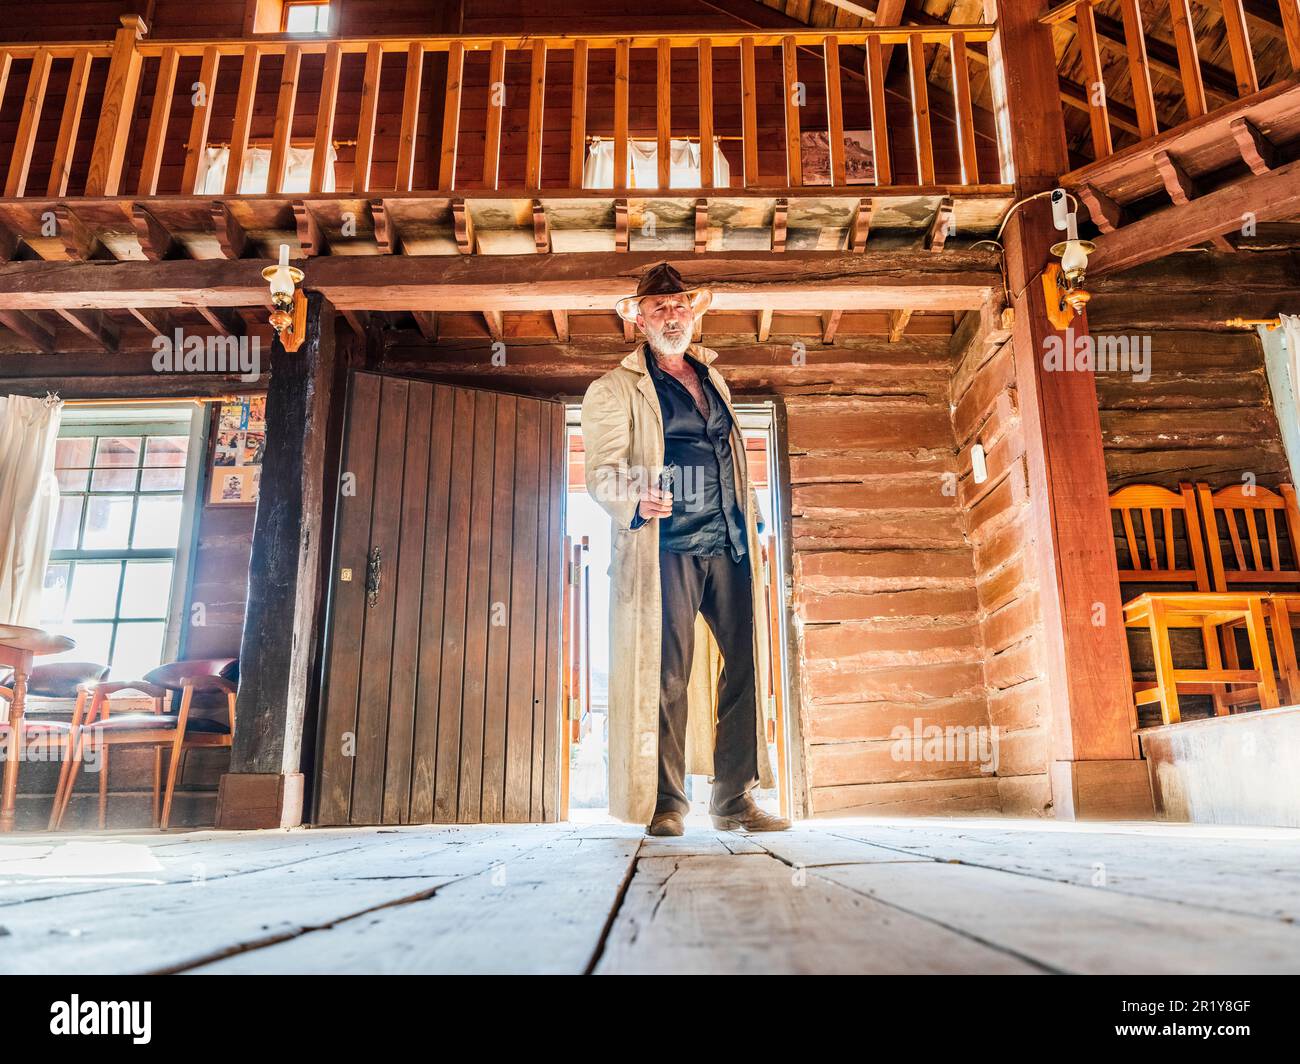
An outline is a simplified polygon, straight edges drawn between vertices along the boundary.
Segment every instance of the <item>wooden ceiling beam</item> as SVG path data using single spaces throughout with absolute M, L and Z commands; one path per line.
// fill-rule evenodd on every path
M 916 251 L 882 252 L 870 255 L 836 251 L 785 252 L 743 251 L 665 257 L 661 251 L 542 256 L 325 256 L 307 264 L 306 288 L 321 291 L 340 310 L 606 310 L 631 289 L 646 266 L 669 260 L 690 283 L 711 286 L 718 310 L 881 310 L 905 305 L 917 310 L 955 311 L 973 308 L 1002 287 L 997 258 L 992 251 L 953 250 L 939 255 Z M 14 262 L 0 264 L 0 309 L 91 309 L 206 306 L 261 307 L 268 301 L 260 261 L 207 259 L 155 263 L 132 261 L 110 263 Z
M 1254 174 L 1178 205 L 1156 211 L 1098 239 L 1096 250 L 1090 257 L 1088 275 L 1092 277 L 1127 269 L 1240 229 L 1245 212 L 1252 212 L 1257 222 L 1280 220 L 1300 215 L 1300 164 L 1299 160 L 1260 175 Z
M 34 314 L 26 314 L 16 311 L 0 311 L 0 323 L 30 343 L 37 349 L 45 353 L 52 353 L 55 349 L 55 331 L 48 327 Z

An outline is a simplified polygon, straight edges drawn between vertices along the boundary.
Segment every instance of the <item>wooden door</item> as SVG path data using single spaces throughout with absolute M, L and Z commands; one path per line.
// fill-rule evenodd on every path
M 314 822 L 320 825 L 554 821 L 559 810 L 560 650 L 564 476 L 564 407 L 558 403 L 357 371 L 351 380 L 334 551 Z

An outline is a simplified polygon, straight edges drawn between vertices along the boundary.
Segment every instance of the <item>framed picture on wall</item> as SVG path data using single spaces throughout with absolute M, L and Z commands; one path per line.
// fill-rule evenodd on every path
M 801 136 L 802 179 L 804 185 L 831 185 L 830 146 L 829 133 L 825 131 L 802 131 Z M 844 135 L 845 167 L 848 184 L 870 184 L 874 182 L 874 169 L 870 129 L 862 130 L 845 130 Z
M 213 442 L 209 481 L 208 505 L 249 505 L 257 501 L 260 484 L 260 474 L 265 448 L 265 396 L 239 397 L 220 405 Z

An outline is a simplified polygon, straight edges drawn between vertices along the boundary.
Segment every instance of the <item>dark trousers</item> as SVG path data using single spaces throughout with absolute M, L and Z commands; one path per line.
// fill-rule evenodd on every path
M 710 807 L 712 813 L 727 814 L 739 812 L 749 804 L 748 791 L 758 783 L 755 692 L 754 629 L 749 558 L 734 561 L 730 553 L 706 557 L 660 550 L 663 620 L 659 738 L 658 791 L 656 813 L 674 809 L 685 814 L 691 806 L 684 792 L 687 686 L 694 653 L 694 624 L 697 613 L 702 613 L 719 645 L 725 663 L 720 678 L 714 757 L 714 779 Z

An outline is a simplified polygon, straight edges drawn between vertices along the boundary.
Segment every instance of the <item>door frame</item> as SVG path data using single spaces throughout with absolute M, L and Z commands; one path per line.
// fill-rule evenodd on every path
M 774 575 L 780 578 L 781 623 L 778 628 L 782 664 L 781 675 L 785 728 L 784 741 L 786 745 L 786 779 L 778 779 L 778 788 L 784 792 L 793 818 L 805 819 L 811 806 L 807 788 L 806 749 L 803 741 L 801 683 L 798 648 L 798 634 L 794 619 L 793 600 L 794 575 L 793 562 L 792 492 L 788 444 L 788 415 L 783 397 L 773 392 L 733 396 L 732 402 L 742 416 L 746 407 L 769 404 L 771 411 L 770 443 L 771 489 L 779 557 L 770 558 Z M 566 395 L 560 399 L 568 408 L 581 407 L 583 396 Z

